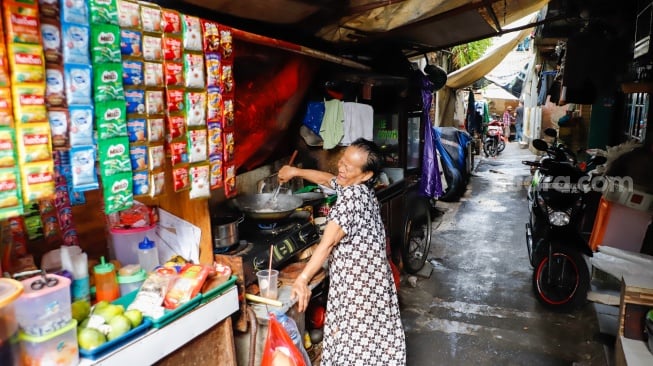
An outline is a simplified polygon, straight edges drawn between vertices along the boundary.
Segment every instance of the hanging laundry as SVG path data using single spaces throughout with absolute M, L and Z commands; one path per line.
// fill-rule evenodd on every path
M 344 134 L 344 123 L 343 102 L 337 99 L 333 99 L 325 102 L 325 111 L 320 130 L 320 137 L 324 140 L 323 149 L 327 150 L 336 146 L 341 140 Z
M 351 102 L 343 102 L 344 123 L 343 128 L 344 134 L 339 144 L 347 146 L 359 138 L 363 138 L 369 140 L 373 140 L 373 116 L 374 114 L 372 106 L 366 104 Z

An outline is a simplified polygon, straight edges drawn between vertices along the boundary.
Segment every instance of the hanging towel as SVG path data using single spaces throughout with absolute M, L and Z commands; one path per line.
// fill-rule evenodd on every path
M 341 100 L 333 99 L 325 102 L 325 111 L 320 130 L 320 136 L 323 140 L 323 150 L 331 149 L 337 145 L 341 140 L 344 134 L 343 129 L 344 118 L 343 115 L 343 104 Z
M 373 138 L 373 110 L 372 106 L 366 104 L 350 102 L 343 102 L 344 122 L 344 135 L 340 143 L 342 145 L 348 146 L 358 138 L 364 138 L 371 141 Z

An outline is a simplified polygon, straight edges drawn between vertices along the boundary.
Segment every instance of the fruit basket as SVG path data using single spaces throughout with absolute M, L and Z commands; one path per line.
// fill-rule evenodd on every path
M 152 325 L 151 319 L 144 318 L 142 323 L 136 327 L 133 328 L 121 336 L 116 338 L 90 350 L 85 349 L 80 346 L 79 349 L 79 354 L 83 357 L 94 360 L 102 356 L 108 352 L 114 350 L 131 341 L 138 336 L 145 333 Z M 114 303 L 117 303 L 117 299 Z
M 167 325 L 193 309 L 199 305 L 202 299 L 201 293 L 198 293 L 194 298 L 189 301 L 184 303 L 175 309 L 171 310 L 166 309 L 163 316 L 156 318 L 144 317 L 151 322 L 152 327 L 159 329 Z M 126 310 L 134 300 L 138 292 L 138 289 L 114 301 L 115 304 L 123 305 Z

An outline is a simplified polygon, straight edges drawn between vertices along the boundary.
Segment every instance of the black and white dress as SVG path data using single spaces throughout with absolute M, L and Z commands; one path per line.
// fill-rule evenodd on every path
M 329 258 L 329 273 L 330 279 L 321 366 L 341 366 L 357 365 L 374 366 L 405 365 L 406 354 L 404 333 L 401 321 L 397 296 L 392 274 L 386 255 L 386 236 L 380 214 L 379 203 L 373 191 L 362 184 L 345 187 L 339 186 L 333 178 L 330 184 L 337 190 L 338 198 L 328 215 L 328 220 L 337 223 L 345 233 L 344 237 L 333 249 Z

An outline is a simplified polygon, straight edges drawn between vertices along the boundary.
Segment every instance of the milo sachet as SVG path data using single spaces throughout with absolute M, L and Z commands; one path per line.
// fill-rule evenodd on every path
M 111 214 L 128 208 L 133 205 L 133 193 L 132 176 L 131 172 L 127 172 L 110 176 L 103 176 L 102 179 L 103 193 L 105 214 Z
M 107 64 L 98 64 L 93 67 L 93 79 L 94 99 L 96 103 L 100 103 L 108 101 L 121 100 L 125 99 L 123 86 L 122 67 L 122 63 L 109 63 Z
M 90 19 L 91 23 L 98 24 L 111 24 L 118 25 L 118 19 L 117 0 L 90 0 L 89 5 L 90 15 Z
M 96 104 L 95 113 L 98 137 L 100 140 L 108 138 L 117 137 L 128 136 L 127 130 L 126 111 L 125 101 L 115 100 Z
M 113 137 L 115 138 L 103 139 L 99 139 L 98 146 L 100 172 L 103 177 L 115 175 L 121 173 L 128 172 L 131 180 L 131 163 L 129 155 L 129 145 L 127 137 Z
M 105 63 L 117 63 L 121 62 L 121 54 L 120 29 L 117 25 L 105 24 L 91 24 L 91 59 L 94 64 Z

